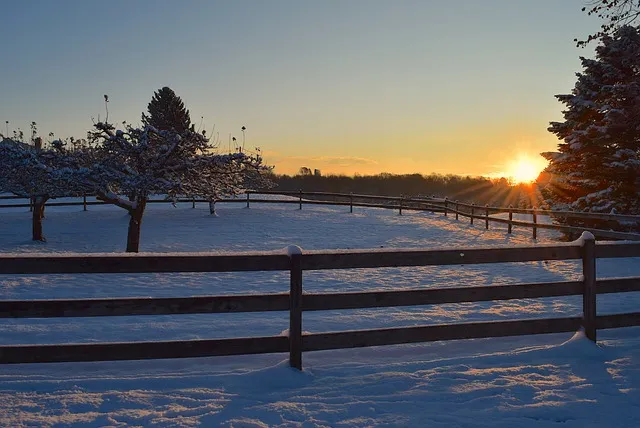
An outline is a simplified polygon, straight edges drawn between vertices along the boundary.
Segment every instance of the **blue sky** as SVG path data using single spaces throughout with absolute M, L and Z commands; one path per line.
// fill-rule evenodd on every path
M 276 172 L 290 173 L 302 166 L 346 174 L 379 172 L 489 174 L 504 172 L 521 156 L 535 158 L 538 152 L 555 149 L 556 138 L 545 130 L 551 120 L 560 120 L 562 107 L 552 95 L 570 91 L 580 68 L 579 55 L 591 56 L 594 48 L 578 49 L 572 40 L 596 30 L 600 23 L 580 11 L 583 0 L 492 0 L 406 1 L 402 0 L 286 1 L 169 1 L 9 0 L 2 3 L 0 98 L 0 123 L 28 131 L 30 121 L 36 121 L 42 136 L 54 131 L 57 137 L 83 137 L 94 119 L 105 117 L 103 94 L 109 94 L 109 121 L 138 123 L 155 89 L 169 85 L 185 101 L 194 122 L 219 132 L 222 147 L 226 150 L 229 133 L 241 137 L 240 127 L 247 126 L 246 145 L 261 147 L 268 162 L 276 166 Z

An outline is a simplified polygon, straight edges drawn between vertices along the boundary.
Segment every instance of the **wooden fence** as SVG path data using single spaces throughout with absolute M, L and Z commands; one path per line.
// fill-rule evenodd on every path
M 544 215 L 552 217 L 573 218 L 588 220 L 603 220 L 619 222 L 633 223 L 640 227 L 640 216 L 607 214 L 599 213 L 543 210 L 538 208 L 522 209 L 507 207 L 478 206 L 457 201 L 451 201 L 446 198 L 428 198 L 427 201 L 432 205 L 438 206 L 445 216 L 454 213 L 457 221 L 460 216 L 469 217 L 472 225 L 475 218 L 485 221 L 485 228 L 489 229 L 489 222 L 508 224 L 508 233 L 511 233 L 514 226 L 531 227 L 533 240 L 537 238 L 537 229 L 549 229 L 558 230 L 579 235 L 584 231 L 589 231 L 598 237 L 623 240 L 640 240 L 640 234 L 584 227 L 577 227 L 538 222 L 538 215 Z M 525 214 L 533 216 L 531 222 L 513 220 L 513 214 Z M 501 213 L 508 214 L 508 219 L 492 217 L 492 215 Z
M 170 298 L 128 298 L 0 301 L 0 318 L 96 317 L 101 316 L 160 315 L 243 312 L 289 311 L 289 336 L 248 337 L 224 339 L 109 343 L 0 346 L 0 363 L 66 362 L 199 357 L 289 352 L 290 365 L 302 370 L 302 352 L 311 351 L 450 340 L 571 332 L 583 327 L 588 338 L 596 341 L 596 330 L 640 325 L 640 312 L 611 315 L 596 315 L 596 294 L 640 291 L 640 277 L 634 277 L 596 280 L 595 267 L 597 258 L 640 257 L 640 243 L 596 243 L 594 237 L 586 234 L 578 241 L 551 245 L 441 249 L 302 251 L 295 247 L 287 253 L 197 254 L 142 254 L 110 255 L 99 254 L 49 255 L 0 255 L 0 274 L 58 274 L 103 273 L 290 271 L 290 292 L 281 294 L 210 296 Z M 488 286 L 337 293 L 303 293 L 303 272 L 317 270 L 523 262 L 547 260 L 578 260 L 582 260 L 583 280 L 557 282 Z M 479 322 L 319 333 L 302 333 L 302 318 L 305 311 L 336 310 L 553 297 L 583 295 L 583 313 L 581 317 L 564 317 L 544 319 Z
M 296 204 L 301 211 L 304 204 L 349 206 L 352 214 L 354 207 L 367 207 L 395 209 L 402 215 L 403 210 L 412 210 L 438 212 L 445 216 L 454 215 L 457 221 L 461 217 L 469 218 L 470 224 L 474 224 L 474 220 L 483 221 L 487 230 L 491 222 L 496 223 L 507 224 L 507 232 L 511 234 L 514 226 L 531 228 L 533 239 L 537 239 L 537 229 L 552 229 L 578 235 L 584 231 L 589 231 L 597 237 L 607 239 L 640 241 L 640 234 L 584 227 L 576 227 L 538 222 L 538 216 L 543 215 L 590 220 L 606 220 L 633 223 L 640 225 L 640 216 L 606 214 L 598 213 L 542 210 L 536 208 L 530 209 L 522 209 L 507 207 L 478 206 L 444 198 L 431 198 L 399 197 L 322 192 L 305 192 L 301 191 L 252 191 L 246 193 L 246 198 L 228 198 L 216 200 L 215 203 L 245 203 L 248 209 L 252 203 Z M 82 206 L 86 212 L 91 205 L 105 205 L 100 201 L 88 201 L 86 195 L 79 202 L 48 202 L 45 206 Z M 208 203 L 208 200 L 191 198 L 179 198 L 174 202 L 191 203 L 193 208 L 199 203 Z M 0 208 L 31 208 L 30 202 L 21 204 L 0 204 Z M 532 222 L 513 220 L 513 214 L 527 214 L 532 216 Z M 289 196 L 293 199 L 273 199 L 255 198 L 256 195 L 272 195 Z M 148 203 L 169 203 L 175 201 L 166 199 L 151 199 Z M 0 200 L 26 199 L 18 196 L 0 196 Z M 499 213 L 508 214 L 508 219 L 493 217 Z
M 640 216 L 606 214 L 598 213 L 542 210 L 537 208 L 527 209 L 521 209 L 510 207 L 479 206 L 442 198 L 398 197 L 353 194 L 318 192 L 304 192 L 264 191 L 259 194 L 285 195 L 298 198 L 298 202 L 291 200 L 287 202 L 292 203 L 298 203 L 301 210 L 303 202 L 309 204 L 347 205 L 353 213 L 353 206 L 368 207 L 388 208 L 397 209 L 401 216 L 404 209 L 444 213 L 444 216 L 455 215 L 456 221 L 461 217 L 469 218 L 470 224 L 474 225 L 474 220 L 482 220 L 487 230 L 491 222 L 495 223 L 508 224 L 508 233 L 512 233 L 514 226 L 532 228 L 532 238 L 537 240 L 537 229 L 550 229 L 562 231 L 579 235 L 584 231 L 589 231 L 597 237 L 609 239 L 640 241 L 640 234 L 614 231 L 583 227 L 576 227 L 538 222 L 538 216 L 542 215 L 590 220 L 605 220 L 634 223 L 640 226 Z M 513 220 L 513 214 L 527 214 L 532 216 L 532 222 Z M 509 214 L 507 219 L 492 216 L 501 213 Z M 271 200 L 265 200 L 261 199 L 253 202 L 274 202 Z M 249 195 L 247 195 L 247 206 L 249 206 Z

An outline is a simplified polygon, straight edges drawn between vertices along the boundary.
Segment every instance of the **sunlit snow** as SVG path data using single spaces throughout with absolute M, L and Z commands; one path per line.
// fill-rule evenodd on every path
M 302 373 L 288 367 L 286 354 L 195 359 L 0 366 L 0 425 L 12 427 L 66 425 L 95 426 L 224 426 L 247 427 L 282 426 L 577 427 L 640 427 L 640 328 L 598 331 L 598 346 L 579 333 L 474 340 L 304 353 Z M 552 243 L 558 232 L 539 230 L 535 243 L 529 230 L 515 227 L 513 235 L 506 234 L 506 225 L 493 224 L 488 232 L 483 225 L 432 213 L 359 208 L 315 206 L 251 204 L 217 204 L 218 217 L 209 216 L 208 205 L 150 204 L 142 225 L 141 250 L 145 252 L 191 252 L 284 251 L 332 249 L 466 247 Z M 288 312 L 267 313 L 55 319 L 0 320 L 0 341 L 3 345 L 78 342 L 164 340 L 288 334 Z M 24 299 L 147 296 L 154 297 L 288 292 L 289 272 L 218 274 L 0 275 L 0 299 Z M 304 273 L 304 292 L 408 289 L 575 280 L 582 274 L 579 260 L 511 264 L 317 271 Z M 582 299 L 570 297 L 378 309 L 308 312 L 303 315 L 303 330 L 314 332 L 461 322 L 568 316 L 581 314 Z M 8 253 L 122 252 L 125 247 L 128 218 L 122 210 L 109 206 L 90 206 L 87 213 L 80 207 L 49 207 L 43 224 L 47 244 L 30 242 L 30 218 L 25 209 L 0 209 L 0 251 Z M 640 293 L 598 296 L 598 314 L 640 311 Z M 602 259 L 597 262 L 598 277 L 640 275 L 638 259 Z

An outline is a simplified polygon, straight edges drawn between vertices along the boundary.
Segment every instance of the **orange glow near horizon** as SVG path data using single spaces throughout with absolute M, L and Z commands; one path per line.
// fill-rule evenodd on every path
M 532 158 L 526 155 L 521 155 L 509 164 L 504 174 L 505 177 L 511 179 L 515 184 L 526 183 L 531 183 L 536 180 L 539 175 L 547 165 L 547 161 L 540 157 Z

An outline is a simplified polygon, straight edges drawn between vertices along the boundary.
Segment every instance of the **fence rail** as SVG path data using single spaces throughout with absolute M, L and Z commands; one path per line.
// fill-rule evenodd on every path
M 640 243 L 597 243 L 587 234 L 577 241 L 555 245 L 421 250 L 302 251 L 294 246 L 287 253 L 184 254 L 176 255 L 151 254 L 119 255 L 94 254 L 54 255 L 0 255 L 0 274 L 200 272 L 290 271 L 290 293 L 255 295 L 210 296 L 170 298 L 124 298 L 0 301 L 0 318 L 47 318 L 187 314 L 278 311 L 289 312 L 289 336 L 245 337 L 241 338 L 130 343 L 110 343 L 0 346 L 0 363 L 66 362 L 199 357 L 288 352 L 291 366 L 302 369 L 302 352 L 435 341 L 570 332 L 583 327 L 588 338 L 595 341 L 597 329 L 640 326 L 640 312 L 600 316 L 596 314 L 596 294 L 640 291 L 640 277 L 595 279 L 596 258 L 640 257 Z M 583 260 L 583 281 L 573 281 L 425 289 L 336 293 L 303 293 L 303 271 L 314 270 L 519 262 L 540 260 Z M 319 333 L 302 333 L 302 318 L 305 311 L 339 310 L 568 296 L 583 295 L 583 316 L 579 317 L 465 323 Z
M 245 198 L 225 198 L 216 200 L 215 203 L 242 203 L 249 207 L 251 203 L 297 204 L 300 210 L 304 205 L 324 205 L 349 206 L 351 213 L 355 207 L 397 209 L 400 215 L 406 210 L 428 211 L 454 215 L 457 221 L 460 216 L 468 218 L 471 224 L 476 220 L 484 221 L 486 230 L 491 223 L 508 224 L 508 233 L 512 233 L 513 226 L 531 228 L 533 239 L 537 238 L 537 229 L 552 229 L 574 234 L 579 234 L 586 230 L 600 238 L 611 239 L 640 241 L 640 234 L 593 228 L 568 226 L 556 224 L 541 223 L 537 220 L 539 215 L 567 218 L 577 218 L 585 220 L 604 220 L 640 224 L 640 216 L 606 214 L 600 213 L 557 211 L 536 209 L 522 209 L 507 207 L 480 206 L 442 198 L 424 198 L 383 196 L 347 193 L 313 192 L 305 192 L 301 191 L 248 191 Z M 84 210 L 91 206 L 108 204 L 101 201 L 87 201 L 87 195 L 79 202 L 47 202 L 46 206 L 83 206 Z M 161 199 L 151 199 L 148 203 L 166 203 L 171 202 L 192 203 L 193 208 L 198 203 L 210 203 L 207 199 L 189 198 L 178 198 L 177 200 Z M 251 199 L 251 195 L 270 195 L 289 196 L 297 199 L 273 199 L 255 198 Z M 21 204 L 0 204 L 0 208 L 32 208 L 31 202 Z M 528 214 L 532 216 L 532 221 L 513 220 L 513 214 Z M 0 200 L 29 199 L 18 196 L 0 196 Z M 492 216 L 501 213 L 508 213 L 508 219 Z

